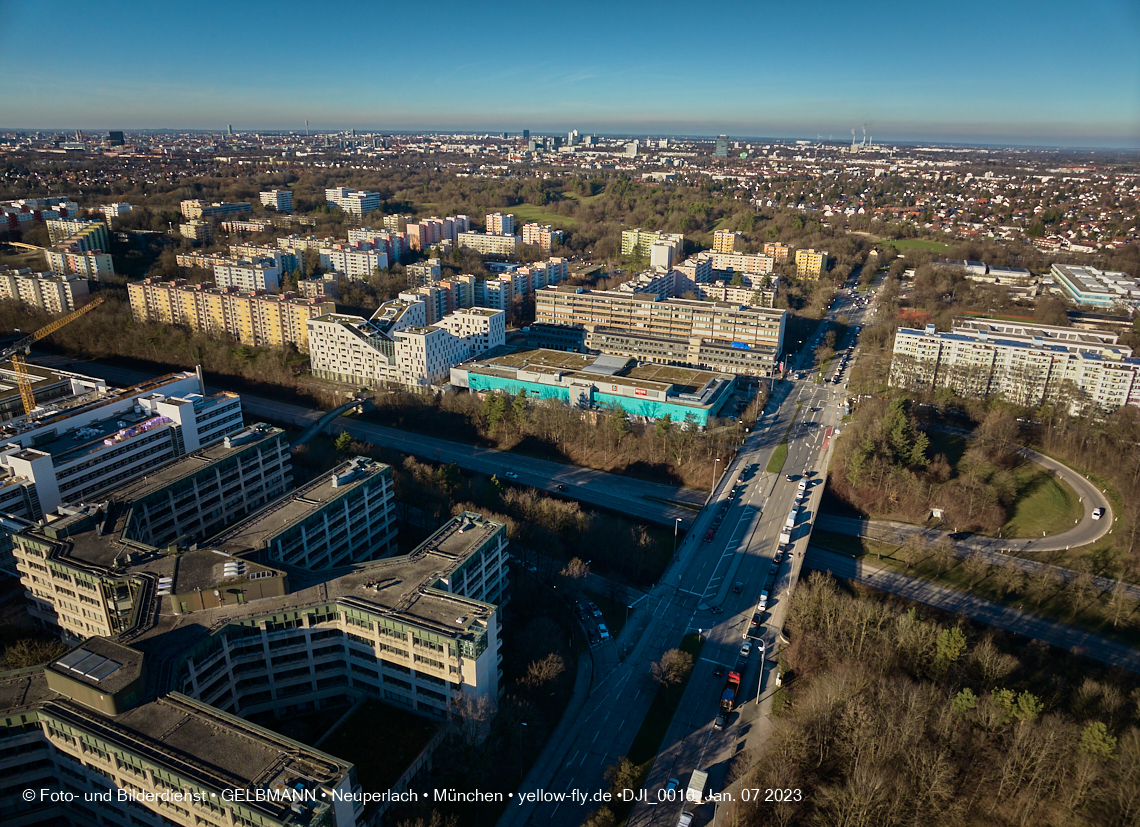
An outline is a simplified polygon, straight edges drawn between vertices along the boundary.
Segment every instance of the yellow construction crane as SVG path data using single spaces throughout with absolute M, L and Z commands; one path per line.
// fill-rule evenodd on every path
M 95 298 L 87 304 L 72 312 L 53 321 L 0 352 L 0 362 L 10 357 L 20 392 L 25 414 L 31 413 L 36 407 L 31 382 L 28 376 L 24 354 L 29 352 L 32 344 L 50 335 L 59 329 L 85 314 L 104 302 L 104 298 Z

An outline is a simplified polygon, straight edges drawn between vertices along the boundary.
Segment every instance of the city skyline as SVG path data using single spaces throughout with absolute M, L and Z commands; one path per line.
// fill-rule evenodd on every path
M 175 8 L 130 2 L 115 4 L 113 15 L 81 4 L 65 4 L 73 24 L 62 28 L 44 7 L 11 6 L 0 42 L 10 55 L 37 32 L 51 28 L 56 52 L 82 59 L 91 42 L 103 42 L 117 58 L 109 71 L 77 78 L 72 62 L 17 62 L 0 114 L 2 128 L 173 129 L 303 130 L 307 118 L 314 132 L 352 128 L 382 131 L 564 131 L 628 134 L 744 135 L 846 141 L 853 129 L 885 142 L 1124 148 L 1140 148 L 1140 58 L 1133 47 L 1140 32 L 1140 13 L 1123 2 L 1104 0 L 1057 28 L 1050 3 L 1021 8 L 995 8 L 972 2 L 950 9 L 922 9 L 899 22 L 887 7 L 822 4 L 808 10 L 729 5 L 698 16 L 697 35 L 687 38 L 683 21 L 693 10 L 678 3 L 657 4 L 652 12 L 587 3 L 569 12 L 489 15 L 470 4 L 437 4 L 429 20 L 410 9 L 362 9 L 346 3 L 321 7 L 319 14 L 300 4 L 228 6 L 207 3 L 200 20 L 226 20 L 216 31 L 183 25 Z M 257 45 L 292 44 L 269 52 Z

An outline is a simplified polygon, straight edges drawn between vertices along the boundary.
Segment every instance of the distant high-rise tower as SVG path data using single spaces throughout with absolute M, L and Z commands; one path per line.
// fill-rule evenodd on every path
M 718 135 L 716 139 L 716 146 L 714 154 L 714 157 L 727 159 L 729 151 L 729 139 L 727 135 Z
M 108 131 L 108 144 L 115 146 L 124 146 L 125 140 L 123 131 Z
M 309 123 L 308 119 L 305 119 L 306 133 L 306 137 L 309 137 L 310 133 L 309 132 Z
M 523 140 L 529 140 L 530 137 L 530 133 L 529 129 L 523 129 L 522 134 Z
M 232 136 L 233 135 L 233 131 L 232 124 L 228 125 L 227 129 L 228 135 Z

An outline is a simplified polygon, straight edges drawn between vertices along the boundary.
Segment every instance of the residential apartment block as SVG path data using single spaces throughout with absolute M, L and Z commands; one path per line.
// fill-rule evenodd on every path
M 646 259 L 650 258 L 653 246 L 659 242 L 665 242 L 674 249 L 674 260 L 678 261 L 683 257 L 684 239 L 683 234 L 669 234 L 638 229 L 622 231 L 622 245 L 621 252 L 622 256 L 629 256 Z
M 511 213 L 493 213 L 485 215 L 486 231 L 489 234 L 512 236 L 515 235 L 515 217 Z
M 736 252 L 743 243 L 743 237 L 741 233 L 735 231 L 724 229 L 719 229 L 714 232 L 713 243 L 713 251 L 721 253 L 731 253 Z
M 215 282 L 219 288 L 234 288 L 245 291 L 257 291 L 276 292 L 280 290 L 281 282 L 280 270 L 273 259 L 260 259 L 252 261 L 230 260 L 216 263 L 213 269 Z
M 714 271 L 741 273 L 747 275 L 761 275 L 773 272 L 775 261 L 773 257 L 761 254 L 725 253 L 702 253 L 698 256 L 707 257 L 711 260 L 711 266 Z
M 368 280 L 377 269 L 386 269 L 389 265 L 387 252 L 338 244 L 330 247 L 320 249 L 320 261 L 322 267 L 332 269 L 345 274 L 350 280 Z
M 45 221 L 49 234 L 50 244 L 55 245 L 67 239 L 77 236 L 85 240 L 82 249 L 106 251 L 110 249 L 109 236 L 106 225 L 102 220 L 92 220 L 72 218 L 58 218 Z
M 235 287 L 219 288 L 207 283 L 189 284 L 182 280 L 166 282 L 155 279 L 145 279 L 140 282 L 127 284 L 133 314 L 140 319 L 182 325 L 194 330 L 215 335 L 227 334 L 246 345 L 277 347 L 292 344 L 304 353 L 308 348 L 308 319 L 335 311 L 335 303 L 318 298 L 301 298 L 292 293 L 268 294 L 256 291 L 240 291 Z
M 538 247 L 548 253 L 552 251 L 556 244 L 561 245 L 563 240 L 563 232 L 552 228 L 550 225 L 541 225 L 534 223 L 523 224 L 522 231 L 522 243 Z
M 103 213 L 105 220 L 109 226 L 113 219 L 118 218 L 132 210 L 132 206 L 128 203 L 122 202 L 116 202 L 111 204 L 100 206 L 99 211 Z
M 0 273 L 0 299 L 14 300 L 56 314 L 70 312 L 86 304 L 90 297 L 88 280 L 78 275 L 67 275 L 55 273 L 37 273 L 4 269 Z
M 196 200 L 183 200 L 180 206 L 183 217 L 190 220 L 240 214 L 252 212 L 252 205 L 248 202 L 220 202 L 206 203 Z
M 446 381 L 452 366 L 505 342 L 505 313 L 487 308 L 465 308 L 448 314 L 433 324 L 427 324 L 427 305 L 422 301 L 397 300 L 381 306 L 371 319 L 340 314 L 331 314 L 309 320 L 310 360 L 314 376 L 361 386 L 397 386 L 415 389 L 428 387 Z
M 380 194 L 376 192 L 360 191 L 343 187 L 335 187 L 325 189 L 326 203 L 330 206 L 335 206 L 350 214 L 359 215 L 380 209 L 381 201 Z
M 791 246 L 775 242 L 768 242 L 763 245 L 762 252 L 764 255 L 772 257 L 776 263 L 786 263 L 791 255 Z
M 232 220 L 220 222 L 220 227 L 223 232 L 230 234 L 259 233 L 264 233 L 271 232 L 274 226 L 273 222 L 264 220 L 250 219 L 246 220 Z
M 288 214 L 293 212 L 294 207 L 293 192 L 289 190 L 273 189 L 275 190 L 263 191 L 259 192 L 260 202 L 266 206 L 271 206 L 279 213 Z
M 457 246 L 472 249 L 482 255 L 513 256 L 517 255 L 520 238 L 512 235 L 502 235 L 474 232 L 463 232 L 458 234 Z
M 1117 335 L 1100 331 L 1081 330 L 980 319 L 956 325 L 952 332 L 938 332 L 932 324 L 921 330 L 902 328 L 897 331 L 889 381 L 893 386 L 915 391 L 929 391 L 943 386 L 962 396 L 983 398 L 1000 395 L 1017 405 L 1035 407 L 1046 402 L 1067 403 L 1071 410 L 1080 411 L 1086 404 L 1107 411 L 1126 405 L 1140 406 L 1140 359 L 1133 357 L 1131 349 L 1117 343 Z
M 303 256 L 298 256 L 294 251 L 272 246 L 262 246 L 250 244 L 231 244 L 229 250 L 231 259 L 241 261 L 258 261 L 266 259 L 270 260 L 281 275 L 303 268 Z
M 795 251 L 795 261 L 798 278 L 817 279 L 823 274 L 826 269 L 828 257 L 828 253 L 811 249 L 800 249 Z
M 48 267 L 56 274 L 75 275 L 90 280 L 102 280 L 106 277 L 114 274 L 112 255 L 98 251 L 72 251 L 66 241 L 59 246 L 45 250 L 45 258 Z
M 179 233 L 186 239 L 205 243 L 211 241 L 213 237 L 213 226 L 210 222 L 197 219 L 184 222 L 179 224 Z

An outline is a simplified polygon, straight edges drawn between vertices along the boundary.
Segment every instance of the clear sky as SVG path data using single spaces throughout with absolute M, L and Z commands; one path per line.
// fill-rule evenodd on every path
M 852 127 L 883 141 L 959 142 L 1140 148 L 1140 4 L 1136 0 L 904 2 L 804 0 L 728 2 L 533 0 L 524 3 L 247 0 L 80 2 L 69 0 L 0 0 L 0 47 L 6 74 L 0 96 L 0 128 L 70 128 L 303 129 L 306 117 L 314 130 L 367 130 L 578 131 L 617 134 L 677 134 L 849 139 Z

